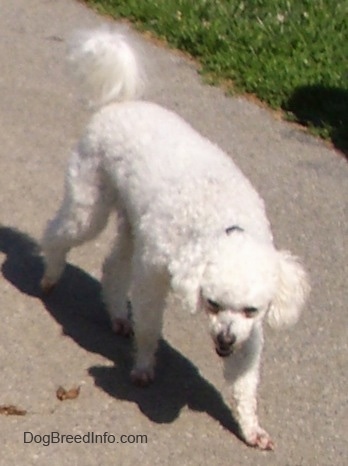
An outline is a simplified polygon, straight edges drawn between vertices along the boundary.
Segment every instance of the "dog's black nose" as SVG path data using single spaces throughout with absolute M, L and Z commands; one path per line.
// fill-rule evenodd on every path
M 231 347 L 235 342 L 236 340 L 236 336 L 233 334 L 227 334 L 223 332 L 221 332 L 217 335 L 216 339 L 218 344 L 221 349 L 227 349 Z
M 236 336 L 233 334 L 227 334 L 223 332 L 220 332 L 216 337 L 216 349 L 215 347 L 217 354 L 221 357 L 226 357 L 230 355 L 233 351 L 233 346 L 236 341 Z

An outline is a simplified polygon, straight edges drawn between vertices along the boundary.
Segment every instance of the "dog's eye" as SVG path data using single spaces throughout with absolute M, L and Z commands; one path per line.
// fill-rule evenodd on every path
M 207 299 L 207 303 L 209 307 L 210 312 L 214 313 L 218 313 L 222 308 L 222 306 L 216 302 L 210 299 Z
M 255 316 L 257 314 L 258 310 L 257 308 L 253 307 L 245 307 L 243 310 L 244 315 L 249 318 L 251 318 Z

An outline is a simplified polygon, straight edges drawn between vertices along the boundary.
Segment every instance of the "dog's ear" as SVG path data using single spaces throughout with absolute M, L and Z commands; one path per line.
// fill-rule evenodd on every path
M 171 287 L 183 307 L 191 313 L 196 313 L 199 307 L 200 297 L 200 285 L 203 273 L 206 265 L 201 261 L 201 253 L 198 247 L 193 246 L 184 248 L 179 257 L 175 259 L 170 263 L 169 270 L 171 277 Z
M 278 287 L 275 296 L 268 312 L 268 323 L 273 327 L 279 327 L 291 325 L 297 321 L 310 289 L 306 272 L 295 257 L 286 251 L 279 251 L 279 268 Z

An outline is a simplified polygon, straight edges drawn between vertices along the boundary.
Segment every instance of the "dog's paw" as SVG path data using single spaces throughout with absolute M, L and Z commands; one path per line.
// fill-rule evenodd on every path
M 275 447 L 274 443 L 269 435 L 266 431 L 259 427 L 256 430 L 247 435 L 243 435 L 245 440 L 248 445 L 253 447 L 258 448 L 261 450 L 271 450 L 273 451 Z
M 120 335 L 128 337 L 133 335 L 133 330 L 131 322 L 127 319 L 123 318 L 114 318 L 112 321 L 112 329 L 115 334 Z
M 145 387 L 151 384 L 154 380 L 154 369 L 152 368 L 134 368 L 131 372 L 130 376 L 133 383 L 134 384 L 140 387 Z
M 41 280 L 40 284 L 40 288 L 42 292 L 43 295 L 48 295 L 52 292 L 56 285 L 56 282 L 44 276 Z

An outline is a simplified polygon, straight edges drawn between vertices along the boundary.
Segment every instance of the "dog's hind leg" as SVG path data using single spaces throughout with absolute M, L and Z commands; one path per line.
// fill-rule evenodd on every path
M 154 378 L 155 354 L 160 336 L 161 336 L 163 320 L 163 314 L 169 287 L 169 279 L 166 274 L 159 271 L 154 271 L 151 266 L 133 264 L 134 270 L 134 275 L 131 292 L 135 339 L 136 341 L 136 358 L 134 367 L 131 373 L 131 379 L 136 385 L 145 386 L 151 383 Z
M 102 284 L 103 298 L 110 316 L 113 330 L 117 333 L 127 336 L 132 333 L 132 327 L 129 319 L 128 298 L 128 293 L 130 286 L 130 281 L 132 264 L 133 246 L 133 242 L 131 229 L 125 215 L 119 214 L 117 220 L 117 235 L 116 240 L 109 255 L 106 259 L 103 266 Z
M 58 281 L 64 269 L 67 255 L 70 249 L 92 239 L 105 227 L 112 205 L 112 194 L 105 175 L 100 169 L 95 159 L 86 160 L 76 152 L 70 162 L 66 178 L 64 198 L 60 207 L 53 220 L 48 222 L 42 241 L 42 248 L 45 260 L 45 269 L 41 284 L 42 290 L 47 293 Z

